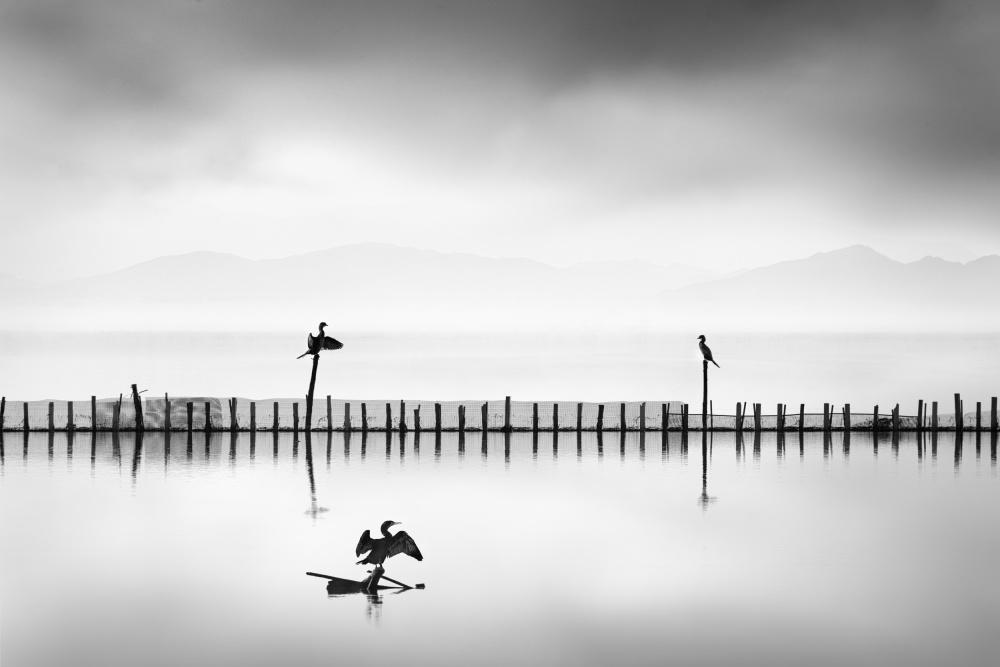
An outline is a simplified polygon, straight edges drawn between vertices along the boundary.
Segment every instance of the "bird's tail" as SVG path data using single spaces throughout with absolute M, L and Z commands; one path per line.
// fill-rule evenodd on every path
M 712 362 L 717 368 L 721 368 L 713 359 Z
M 300 359 L 305 356 L 311 353 L 308 351 L 305 353 L 304 353 L 295 359 Z

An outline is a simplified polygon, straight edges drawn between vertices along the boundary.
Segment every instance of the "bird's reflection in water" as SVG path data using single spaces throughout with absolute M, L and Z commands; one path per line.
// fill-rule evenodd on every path
M 376 593 L 374 594 L 366 594 L 367 601 L 366 610 L 366 619 L 376 626 L 381 626 L 382 618 L 382 598 Z
M 309 431 L 305 431 L 305 450 L 310 494 L 310 508 L 305 511 L 305 514 L 311 515 L 314 520 L 322 513 L 329 511 L 328 508 L 318 506 L 316 494 L 316 490 L 313 459 L 311 443 L 311 435 Z

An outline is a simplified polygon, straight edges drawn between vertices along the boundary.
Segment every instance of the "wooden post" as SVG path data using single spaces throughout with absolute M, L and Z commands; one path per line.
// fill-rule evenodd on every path
M 305 431 L 311 431 L 312 425 L 312 411 L 315 383 L 319 359 L 319 354 L 314 354 L 310 379 L 306 400 L 307 400 L 306 408 Z M 298 432 L 297 419 L 296 417 L 294 430 Z
M 91 400 L 91 414 L 92 420 L 91 431 L 94 432 L 97 430 L 97 419 L 96 400 L 96 396 L 92 395 Z
M 48 406 L 48 430 L 50 433 L 54 431 L 54 402 L 49 401 Z
M 344 433 L 350 433 L 352 429 L 351 424 L 351 420 L 350 409 L 351 405 L 350 402 L 345 402 L 344 407 Z
M 391 433 L 392 429 L 391 404 L 386 402 L 386 431 Z
M 405 401 L 401 400 L 400 403 L 400 420 L 399 429 L 400 433 L 405 433 L 407 429 L 406 424 L 406 418 L 405 420 L 406 412 Z
M 997 433 L 999 424 L 998 421 L 998 397 L 991 397 L 991 433 Z
M 441 403 L 435 403 L 435 433 L 440 434 L 442 427 Z
M 22 404 L 23 408 L 23 418 L 25 438 L 30 429 L 29 422 L 29 413 L 27 400 Z
M 211 408 L 211 403 L 207 401 L 205 403 L 205 431 L 209 433 L 212 429 Z
M 505 400 L 505 411 L 504 432 L 509 433 L 511 430 L 511 397 L 506 395 Z
M 533 405 L 532 420 L 532 430 L 533 434 L 537 434 L 538 430 L 538 403 L 534 401 Z
M 754 406 L 755 428 L 755 434 L 759 435 L 762 429 L 762 404 L 755 403 Z
M 849 432 L 851 429 L 850 408 L 850 404 L 845 404 L 844 409 L 844 428 L 845 432 Z
M 250 406 L 250 429 L 251 433 L 255 433 L 257 429 L 256 420 L 256 401 L 251 401 Z
M 362 429 L 362 434 L 366 435 L 368 430 L 367 413 L 366 403 L 362 402 L 361 407 Z
M 976 424 L 975 429 L 977 433 L 983 429 L 981 427 L 982 423 L 981 402 L 977 400 L 976 407 Z
M 577 402 L 577 421 L 576 430 L 578 434 L 582 432 L 582 417 L 583 407 L 582 403 Z
M 280 427 L 279 420 L 279 403 L 274 401 L 273 406 L 273 427 L 272 429 L 274 433 L 276 438 Z M 275 439 L 275 443 L 277 442 Z
M 824 403 L 823 414 L 823 433 L 829 432 L 831 426 L 829 413 L 830 409 L 829 403 Z
M 132 396 L 135 414 L 135 430 L 138 432 L 144 432 L 144 423 L 142 405 L 136 383 L 131 385 L 132 392 Z
M 932 433 L 936 433 L 938 430 L 938 406 L 937 401 L 932 401 L 932 414 L 931 423 Z
M 299 412 L 297 399 L 293 404 L 293 433 L 297 433 L 299 430 Z M 308 411 L 308 404 L 307 409 Z
M 623 401 L 620 405 L 620 429 L 623 433 L 626 429 L 626 405 Z
M 232 397 L 231 401 L 230 414 L 230 430 L 233 434 L 238 430 L 237 413 L 238 398 Z
M 332 432 L 332 397 L 329 395 L 327 395 L 327 430 L 328 434 Z
M 553 429 L 554 437 L 558 437 L 559 425 L 558 403 L 553 403 Z
M 74 429 L 73 414 L 73 401 L 68 401 L 67 408 L 68 412 L 67 423 L 67 432 L 72 433 Z M 2 428 L 2 417 L 0 417 L 0 428 Z
M 459 432 L 460 434 L 464 434 L 465 428 L 465 405 L 460 404 L 458 408 Z
M 119 430 L 120 424 L 120 419 L 122 399 L 121 393 L 118 400 L 115 405 L 113 415 L 113 420 L 112 429 L 113 433 L 117 434 Z
M 878 409 L 878 405 L 874 405 L 873 414 L 872 427 L 873 433 L 878 431 L 878 416 L 879 412 Z
M 689 406 L 685 402 L 682 406 L 682 432 L 686 434 L 688 430 L 688 420 Z
M 702 422 L 701 426 L 703 431 L 707 428 L 708 406 L 708 361 L 703 359 L 703 394 L 702 417 Z
M 964 430 L 964 416 L 962 410 L 962 404 L 960 394 L 956 393 L 954 396 L 955 404 L 955 430 L 960 431 Z
M 421 430 L 420 417 L 420 406 L 418 405 L 414 411 L 414 427 L 418 437 Z
M 171 406 L 168 393 L 165 393 L 164 404 L 164 431 L 168 433 L 171 429 Z
M 482 430 L 485 433 L 488 429 L 488 403 L 483 403 L 481 408 Z
M 661 403 L 661 430 L 665 432 L 667 431 L 669 423 L 669 408 L 667 403 Z
M 603 431 L 603 426 L 604 404 L 602 403 L 598 406 L 597 429 L 598 433 Z
M 0 397 L 0 434 L 3 430 L 5 407 L 6 401 L 5 397 Z
M 737 402 L 736 407 L 736 414 L 735 429 L 737 432 L 742 431 L 743 419 L 741 402 Z
M 776 408 L 777 412 L 777 422 L 776 426 L 778 434 L 782 434 L 784 429 L 784 422 L 782 410 L 782 404 L 778 403 Z
M 640 435 L 644 435 L 645 431 L 646 413 L 646 403 L 642 402 L 640 405 L 640 409 L 639 426 Z
M 186 402 L 187 422 L 187 431 L 190 433 L 193 429 L 193 402 Z
M 923 432 L 924 410 L 924 403 L 922 399 L 918 400 L 917 423 L 917 432 Z

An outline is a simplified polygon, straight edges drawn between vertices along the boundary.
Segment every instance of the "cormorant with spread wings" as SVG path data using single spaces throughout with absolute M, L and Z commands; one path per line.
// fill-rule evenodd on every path
M 424 559 L 414 540 L 404 531 L 400 531 L 394 535 L 388 532 L 389 527 L 401 523 L 389 520 L 382 523 L 381 528 L 382 538 L 372 539 L 369 530 L 365 530 L 359 541 L 356 550 L 356 555 L 359 556 L 366 552 L 370 552 L 364 559 L 357 561 L 357 564 L 370 564 L 379 566 L 388 558 L 397 554 L 404 553 L 420 561 Z
M 319 324 L 319 331 L 318 336 L 308 335 L 307 342 L 307 351 L 298 357 L 298 359 L 309 354 L 316 355 L 323 350 L 335 350 L 343 348 L 343 344 L 334 338 L 326 335 L 324 330 L 327 325 L 324 321 Z

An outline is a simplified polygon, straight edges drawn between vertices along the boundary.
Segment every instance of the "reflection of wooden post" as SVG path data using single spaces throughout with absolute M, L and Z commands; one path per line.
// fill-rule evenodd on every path
M 960 394 L 956 393 L 954 396 L 955 404 L 955 431 L 962 431 L 964 428 L 964 415 L 962 411 L 962 406 Z
M 603 431 L 603 423 L 604 407 L 604 403 L 598 405 L 597 429 L 598 433 Z

